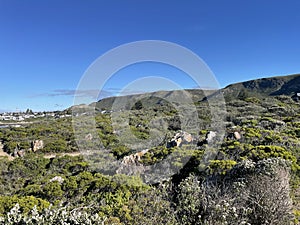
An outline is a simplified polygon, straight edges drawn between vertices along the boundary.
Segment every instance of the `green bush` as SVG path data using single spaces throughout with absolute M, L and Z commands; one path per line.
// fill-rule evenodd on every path
M 233 160 L 210 160 L 208 168 L 210 174 L 220 174 L 225 175 L 228 171 L 232 169 L 233 166 L 237 164 L 237 162 Z
M 15 195 L 13 196 L 0 196 L 0 215 L 4 215 L 6 213 L 17 204 L 19 204 L 21 212 L 26 213 L 27 213 L 34 208 L 35 205 L 39 211 L 40 211 L 50 206 L 50 203 L 40 198 L 38 198 L 31 196 L 24 196 L 20 197 Z

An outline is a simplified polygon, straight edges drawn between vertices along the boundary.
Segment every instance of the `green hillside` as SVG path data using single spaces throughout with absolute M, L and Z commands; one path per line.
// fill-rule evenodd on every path
M 294 96 L 300 89 L 300 75 L 292 75 L 254 80 L 230 85 L 220 90 L 209 91 L 193 90 L 149 93 L 103 99 L 90 105 L 75 106 L 60 113 L 65 114 L 72 113 L 73 117 L 50 118 L 40 118 L 18 127 L 0 128 L 0 135 L 0 173 L 0 224 L 170 224 L 215 224 L 270 224 L 277 225 L 300 224 L 300 104 Z M 224 99 L 226 108 L 220 107 L 215 99 Z M 39 148 L 33 147 L 37 140 L 44 144 Z M 198 122 L 196 128 L 192 126 L 196 115 Z
M 300 90 L 300 74 L 296 74 L 294 75 L 284 76 L 280 76 L 268 78 L 257 79 L 230 85 L 223 89 L 224 95 L 228 97 L 233 97 L 237 98 L 242 95 L 257 96 L 263 97 L 268 96 L 286 95 L 290 96 Z

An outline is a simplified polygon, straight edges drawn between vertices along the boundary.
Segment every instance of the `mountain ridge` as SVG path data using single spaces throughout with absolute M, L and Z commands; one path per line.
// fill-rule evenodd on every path
M 146 93 L 130 95 L 120 96 L 115 96 L 102 99 L 95 103 L 90 104 L 90 106 L 95 106 L 99 110 L 107 110 L 111 109 L 116 99 L 118 98 L 118 100 L 124 99 L 124 101 L 131 101 L 135 99 L 140 99 L 144 97 L 151 96 L 160 96 L 164 100 L 164 96 L 180 94 L 180 92 L 185 91 L 190 95 L 194 102 L 202 101 L 212 97 L 218 94 L 222 93 L 225 99 L 237 98 L 254 97 L 263 98 L 273 96 L 282 95 L 291 96 L 299 92 L 300 92 L 300 74 L 291 74 L 293 75 L 279 76 L 275 76 L 266 78 L 262 78 L 245 81 L 232 84 L 218 90 L 184 89 L 186 90 L 161 91 Z M 156 99 L 145 102 L 150 105 L 159 104 L 159 100 Z
M 298 91 L 299 90 L 300 92 L 300 74 L 291 74 L 293 75 L 279 76 L 274 76 L 272 77 L 255 79 L 228 85 L 223 90 L 226 95 L 229 92 L 237 91 L 239 88 L 240 92 L 241 90 L 245 90 L 251 92 L 255 91 L 260 93 L 258 94 L 267 96 L 286 95 L 291 95 Z

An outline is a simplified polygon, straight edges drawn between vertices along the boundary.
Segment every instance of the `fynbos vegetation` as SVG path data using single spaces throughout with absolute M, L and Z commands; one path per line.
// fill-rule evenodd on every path
M 291 76 L 251 81 L 230 86 L 222 90 L 226 100 L 225 129 L 225 136 L 219 139 L 218 132 L 211 127 L 212 119 L 207 99 L 215 96 L 204 96 L 200 90 L 190 90 L 200 121 L 199 130 L 191 134 L 181 129 L 182 116 L 176 108 L 161 99 L 151 99 L 143 98 L 126 111 L 118 111 L 118 119 L 127 118 L 129 129 L 124 131 L 120 140 L 118 126 L 122 127 L 121 123 L 112 124 L 112 111 L 113 98 L 105 99 L 88 107 L 96 106 L 95 123 L 95 131 L 88 129 L 89 125 L 84 114 L 84 106 L 78 107 L 78 114 L 72 116 L 81 117 L 82 128 L 80 140 L 73 134 L 72 117 L 34 119 L 20 127 L 8 127 L 0 129 L 0 173 L 0 224 L 131 224 L 135 225 L 146 224 L 194 224 L 205 225 L 244 224 L 251 225 L 265 224 L 280 225 L 299 224 L 300 216 L 300 175 L 299 171 L 300 137 L 300 106 L 297 97 L 299 75 Z M 132 134 L 139 140 L 148 141 L 151 134 L 151 127 L 154 122 L 161 122 L 161 117 L 166 130 L 161 142 L 146 149 L 132 148 L 121 140 L 130 139 Z M 176 156 L 170 166 L 176 173 L 167 179 L 163 178 L 156 183 L 148 183 L 144 173 L 148 167 L 164 161 L 171 154 Z M 101 148 L 109 152 L 106 156 L 118 163 L 109 166 L 104 158 L 96 157 Z M 78 143 L 86 149 L 90 150 L 90 155 L 84 155 L 78 147 Z M 205 161 L 207 151 L 213 152 L 213 157 Z M 96 143 L 95 138 L 100 137 L 101 143 Z M 60 114 L 70 114 L 70 109 Z M 188 159 L 184 164 L 182 158 Z

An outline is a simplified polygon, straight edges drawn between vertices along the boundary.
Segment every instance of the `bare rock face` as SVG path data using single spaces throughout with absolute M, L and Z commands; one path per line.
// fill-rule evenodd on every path
M 171 141 L 167 143 L 167 147 L 169 148 L 172 147 L 176 147 L 176 146 L 178 147 L 182 145 L 183 144 L 191 143 L 193 140 L 193 139 L 192 135 L 184 131 L 180 131 L 182 132 L 176 133 L 176 134 L 171 140 Z
M 44 148 L 44 141 L 42 140 L 36 140 L 34 141 L 33 141 L 31 145 L 32 145 L 32 151 L 35 152 Z

